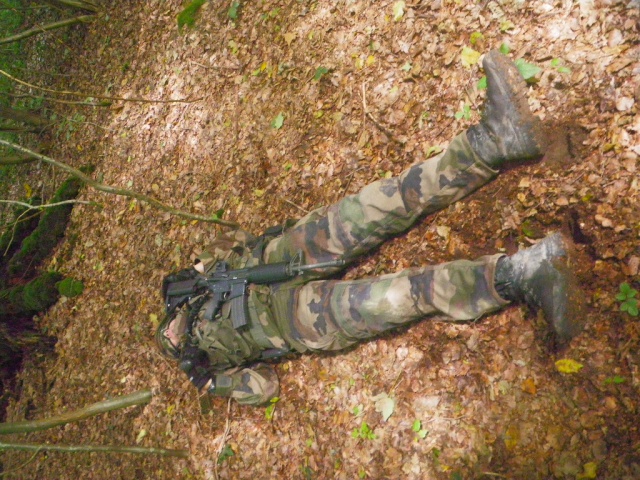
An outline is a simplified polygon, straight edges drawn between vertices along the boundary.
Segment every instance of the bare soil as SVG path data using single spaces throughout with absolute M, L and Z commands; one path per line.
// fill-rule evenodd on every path
M 51 156 L 77 166 L 94 164 L 96 177 L 108 184 L 141 191 L 175 207 L 203 215 L 218 211 L 255 233 L 340 198 L 385 175 L 394 175 L 429 156 L 478 119 L 484 93 L 475 86 L 482 75 L 479 65 L 464 66 L 460 57 L 464 46 L 482 53 L 507 43 L 512 56 L 542 67 L 528 93 L 531 106 L 549 130 L 549 151 L 542 161 L 508 169 L 489 185 L 446 210 L 425 218 L 406 234 L 392 240 L 348 272 L 349 276 L 374 275 L 408 267 L 505 251 L 511 253 L 558 229 L 566 232 L 576 241 L 575 267 L 583 292 L 586 328 L 566 349 L 556 349 L 543 320 L 517 305 L 472 323 L 424 322 L 339 355 L 306 355 L 277 363 L 282 390 L 271 420 L 262 408 L 242 407 L 214 398 L 214 414 L 202 416 L 195 391 L 183 374 L 156 351 L 151 338 L 162 312 L 161 280 L 167 272 L 184 267 L 223 227 L 177 218 L 130 199 L 85 190 L 81 198 L 102 203 L 102 208 L 76 206 L 67 236 L 47 265 L 85 282 L 81 297 L 62 300 L 38 320 L 40 327 L 58 338 L 55 355 L 29 358 L 19 377 L 19 388 L 7 411 L 8 421 L 41 418 L 149 387 L 155 394 L 151 404 L 12 439 L 29 443 L 136 445 L 190 450 L 190 460 L 131 455 L 38 453 L 27 466 L 31 453 L 5 452 L 1 458 L 8 478 L 253 478 L 403 478 L 640 479 L 640 323 L 621 309 L 615 297 L 622 281 L 640 289 L 640 186 L 638 179 L 640 147 L 640 16 L 637 1 L 521 2 L 407 1 L 401 18 L 394 20 L 394 1 L 279 2 L 272 0 L 242 2 L 236 22 L 228 18 L 229 1 L 205 3 L 193 29 L 178 32 L 176 21 L 182 1 L 124 1 L 95 23 L 76 29 L 66 43 L 71 53 L 54 88 L 122 97 L 182 101 L 174 103 L 115 102 L 107 109 L 55 105 L 67 119 L 84 117 L 75 130 L 66 121 L 57 131 Z M 396 400 L 394 412 L 385 422 L 373 398 L 383 392 Z M 576 374 L 561 373 L 554 362 L 567 358 L 584 365 Z M 366 421 L 376 438 L 353 438 Z M 224 444 L 235 454 L 216 462 Z M 470 105 L 470 118 L 455 115 Z M 280 113 L 285 118 L 280 129 L 273 122 Z M 314 80 L 320 66 L 329 72 Z M 474 31 L 484 36 L 471 45 Z

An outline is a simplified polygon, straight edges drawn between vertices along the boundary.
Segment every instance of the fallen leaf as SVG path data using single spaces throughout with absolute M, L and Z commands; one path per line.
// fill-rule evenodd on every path
M 594 462 L 589 462 L 583 465 L 584 471 L 576 477 L 580 480 L 593 479 L 597 479 L 597 464 Z
M 534 379 L 532 378 L 527 378 L 522 384 L 522 390 L 527 393 L 534 395 L 536 394 L 537 390 Z
M 285 117 L 284 116 L 282 112 L 280 112 L 271 123 L 271 126 L 276 129 L 280 129 L 283 126 Z
M 555 362 L 556 368 L 560 373 L 570 374 L 579 372 L 583 368 L 582 364 L 574 360 L 570 359 L 562 359 Z
M 406 5 L 404 1 L 398 1 L 394 3 L 393 8 L 393 18 L 396 22 L 402 19 L 404 12 L 405 5 Z
M 481 53 L 474 50 L 468 47 L 463 47 L 461 54 L 461 62 L 464 67 L 468 68 L 478 63 L 479 59 L 480 59 Z
M 508 450 L 512 450 L 517 446 L 520 441 L 520 431 L 517 425 L 510 425 L 505 433 L 504 439 L 505 445 Z
M 137 436 L 136 440 L 136 444 L 140 444 L 143 439 L 147 434 L 147 433 L 146 429 L 142 429 Z
M 284 39 L 288 46 L 290 46 L 293 40 L 295 40 L 295 39 L 297 35 L 294 33 L 285 33 L 283 36 Z
M 383 392 L 371 398 L 375 403 L 375 410 L 381 413 L 384 421 L 387 421 L 388 419 L 393 413 L 395 409 L 396 403 L 395 399 L 388 396 L 388 394 Z

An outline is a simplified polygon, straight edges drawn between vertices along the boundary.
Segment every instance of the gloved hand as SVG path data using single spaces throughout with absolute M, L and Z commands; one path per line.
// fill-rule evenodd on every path
M 183 349 L 179 367 L 189 378 L 189 379 L 196 387 L 200 392 L 206 385 L 209 391 L 215 387 L 213 378 L 208 369 L 209 364 L 206 352 L 191 344 L 187 344 Z
M 172 283 L 181 281 L 190 280 L 196 277 L 199 273 L 193 268 L 188 268 L 178 271 L 177 273 L 171 274 L 167 276 L 163 279 L 162 292 L 162 299 L 166 298 L 168 286 Z

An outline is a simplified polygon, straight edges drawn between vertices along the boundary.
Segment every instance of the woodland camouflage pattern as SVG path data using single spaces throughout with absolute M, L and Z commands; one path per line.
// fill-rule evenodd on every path
M 272 367 L 259 363 L 262 350 L 279 349 L 301 352 L 320 350 L 339 350 L 403 324 L 435 316 L 452 320 L 471 320 L 498 309 L 508 303 L 496 293 L 493 283 L 496 262 L 501 255 L 492 255 L 472 261 L 462 260 L 435 266 L 407 269 L 394 274 L 351 281 L 321 279 L 335 274 L 339 269 L 308 272 L 292 281 L 273 285 L 252 285 L 249 298 L 250 317 L 249 328 L 237 330 L 232 327 L 228 305 L 223 308 L 220 317 L 212 322 L 201 318 L 207 304 L 200 306 L 200 321 L 196 323 L 193 333 L 201 349 L 206 351 L 216 383 L 215 395 L 231 396 L 243 404 L 262 404 L 278 394 L 277 377 Z M 281 236 L 268 241 L 262 255 L 254 248 L 257 238 L 241 230 L 221 236 L 196 261 L 196 269 L 202 273 L 210 271 L 218 260 L 226 260 L 234 269 L 288 260 L 302 249 L 307 264 L 344 258 L 347 264 L 392 236 L 406 230 L 421 216 L 441 209 L 464 197 L 489 181 L 498 173 L 475 156 L 464 133 L 455 138 L 443 154 L 410 167 L 398 177 L 379 180 L 334 204 L 309 213 Z M 191 300 L 193 306 L 202 299 Z

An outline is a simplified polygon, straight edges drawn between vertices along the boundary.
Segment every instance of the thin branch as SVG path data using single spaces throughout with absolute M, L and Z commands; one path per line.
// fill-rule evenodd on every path
M 0 166 L 15 165 L 20 165 L 33 162 L 37 160 L 37 158 L 27 155 L 4 155 L 0 157 Z
M 88 98 L 84 100 L 77 101 L 57 99 L 52 97 L 48 97 L 41 95 L 35 95 L 27 93 L 15 94 L 11 93 L 7 93 L 7 95 L 13 98 L 32 98 L 50 102 L 65 104 L 98 107 L 108 107 L 112 105 L 112 102 L 107 100 L 96 103 L 87 102 Z
M 193 103 L 202 99 L 189 100 L 187 99 L 167 100 L 153 100 L 141 98 L 128 98 L 116 97 L 77 92 L 64 90 L 60 91 L 34 85 L 19 79 L 0 69 L 0 74 L 20 84 L 34 89 L 56 94 L 77 96 L 82 97 L 90 97 L 105 100 L 123 101 L 147 103 Z
M 16 450 L 37 451 L 56 451 L 72 453 L 83 452 L 123 453 L 146 454 L 154 454 L 166 456 L 174 456 L 184 458 L 189 458 L 189 452 L 185 450 L 178 450 L 155 448 L 134 447 L 112 446 L 84 445 L 59 445 L 37 444 L 17 444 L 0 442 L 0 450 L 8 450 L 12 449 Z
M 35 27 L 12 36 L 0 39 L 0 45 L 11 43 L 36 35 L 43 32 L 60 28 L 79 23 L 82 23 L 94 20 L 97 16 L 93 15 L 85 15 L 50 23 L 43 26 Z
M 46 156 L 39 154 L 19 145 L 0 139 L 0 145 L 4 145 L 23 153 L 31 155 L 44 162 L 52 165 L 79 179 L 96 190 L 120 196 L 124 196 L 148 203 L 152 206 L 176 216 L 206 222 L 214 223 L 233 228 L 237 228 L 238 224 L 234 222 L 228 221 L 215 217 L 210 217 L 192 214 L 178 210 L 166 205 L 154 198 L 140 193 L 103 184 L 94 180 L 90 177 L 75 168 Z
M 97 206 L 98 205 L 96 202 L 77 200 L 68 200 L 49 204 L 37 205 L 31 205 L 25 202 L 9 200 L 4 200 L 0 199 L 0 203 L 11 204 L 22 206 L 30 210 L 37 210 L 54 207 L 67 204 L 81 204 Z
M 24 463 L 10 470 L 0 473 L 0 477 L 6 475 L 10 475 L 24 468 L 33 462 L 33 461 L 37 455 L 41 450 L 42 449 L 37 449 L 29 459 Z
M 4 434 L 23 433 L 38 431 L 47 429 L 88 418 L 100 414 L 114 410 L 149 403 L 152 397 L 151 390 L 142 390 L 131 394 L 117 397 L 104 401 L 98 402 L 83 408 L 46 419 L 0 424 L 0 435 Z
M 15 221 L 14 221 L 12 226 L 11 237 L 7 243 L 5 251 L 2 254 L 2 256 L 6 256 L 10 249 L 14 241 L 18 225 L 21 221 L 24 221 L 28 219 L 26 219 L 21 218 L 26 215 L 29 210 L 26 211 L 21 213 Z
M 309 211 L 291 201 L 284 197 L 280 197 L 283 201 L 289 204 L 294 207 L 298 208 L 300 210 L 305 213 L 305 215 L 309 213 Z
M 74 8 L 88 10 L 88 11 L 99 12 L 98 6 L 93 3 L 81 0 L 52 0 L 56 3 Z

